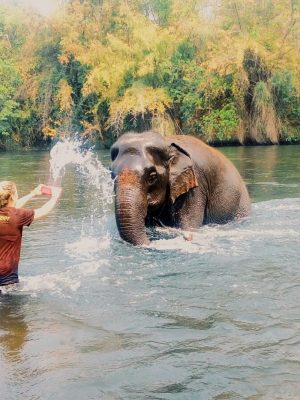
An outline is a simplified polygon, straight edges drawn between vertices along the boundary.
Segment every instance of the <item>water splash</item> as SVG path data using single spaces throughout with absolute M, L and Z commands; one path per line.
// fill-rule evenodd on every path
M 81 260 L 94 260 L 101 257 L 104 250 L 109 250 L 111 242 L 111 238 L 107 234 L 106 236 L 99 238 L 98 237 L 82 236 L 74 242 L 65 244 L 65 249 L 68 256 L 78 261 Z
M 206 225 L 192 231 L 192 237 L 191 241 L 186 241 L 182 235 L 178 235 L 174 238 L 162 239 L 151 242 L 150 248 L 165 251 L 176 251 L 184 253 L 196 254 L 210 257 L 223 257 L 231 260 L 242 257 L 248 257 L 260 252 L 264 253 L 267 247 L 272 254 L 281 253 L 288 259 L 287 254 L 288 249 L 300 241 L 299 219 L 300 205 L 300 198 L 294 199 L 284 199 L 272 200 L 253 204 L 252 209 L 252 213 L 249 217 L 222 225 Z M 169 232 L 165 230 L 165 236 Z
M 111 205 L 113 202 L 113 182 L 111 178 L 110 171 L 104 167 L 93 150 L 83 148 L 83 143 L 79 140 L 65 139 L 55 144 L 50 153 L 50 178 L 53 185 L 60 185 L 64 188 L 63 178 L 65 174 L 74 173 L 74 169 L 70 170 L 66 168 L 71 164 L 75 166 L 76 181 L 77 180 L 85 185 L 84 194 L 84 200 L 85 206 L 82 215 L 77 216 L 78 219 L 74 220 L 74 227 L 81 227 L 81 231 L 77 231 L 71 242 L 65 244 L 65 253 L 71 258 L 79 260 L 86 259 L 92 260 L 99 257 L 99 254 L 105 252 L 105 245 L 109 247 L 110 237 L 108 233 L 109 215 L 111 212 Z M 70 215 L 71 220 L 74 217 Z
M 66 166 L 70 164 L 76 165 L 77 171 L 88 180 L 88 183 L 92 186 L 94 186 L 101 195 L 102 201 L 104 206 L 107 205 L 112 204 L 113 200 L 113 183 L 110 176 L 110 172 L 102 164 L 98 159 L 93 151 L 89 149 L 82 149 L 82 143 L 78 140 L 65 139 L 56 143 L 50 152 L 50 171 L 51 181 L 53 185 L 60 185 L 63 177 L 66 171 Z
M 19 292 L 24 293 L 30 293 L 33 298 L 39 293 L 46 292 L 64 297 L 68 297 L 72 296 L 72 292 L 77 292 L 80 288 L 84 279 L 89 279 L 96 276 L 100 269 L 108 265 L 108 260 L 89 260 L 81 263 L 75 264 L 61 272 L 54 273 L 50 272 L 23 278 L 21 283 L 15 293 Z

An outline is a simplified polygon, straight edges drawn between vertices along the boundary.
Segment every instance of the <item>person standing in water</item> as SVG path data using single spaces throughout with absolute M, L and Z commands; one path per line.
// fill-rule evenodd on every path
M 43 185 L 39 185 L 27 195 L 19 199 L 16 184 L 11 181 L 2 181 L 0 184 L 0 294 L 1 292 L 1 287 L 6 289 L 14 288 L 19 281 L 18 274 L 18 267 L 20 256 L 22 236 L 24 226 L 30 226 L 32 222 L 46 216 L 55 206 L 60 196 L 62 189 L 57 187 L 51 187 L 51 197 L 44 205 L 37 209 L 23 208 L 24 205 L 34 197 L 42 194 L 42 189 Z

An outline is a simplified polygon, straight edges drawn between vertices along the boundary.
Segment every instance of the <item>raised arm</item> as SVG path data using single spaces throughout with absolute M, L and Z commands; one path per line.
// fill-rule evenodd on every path
M 62 190 L 63 189 L 56 187 L 52 187 L 52 196 L 48 202 L 46 203 L 41 207 L 37 209 L 35 209 L 34 216 L 34 220 L 36 220 L 42 218 L 47 215 L 52 211 L 56 204 L 61 194 Z
M 32 198 L 38 195 L 41 195 L 41 189 L 42 185 L 40 184 L 27 195 L 23 196 L 23 197 L 18 199 L 16 202 L 15 207 L 18 208 L 22 208 L 28 201 L 32 200 Z

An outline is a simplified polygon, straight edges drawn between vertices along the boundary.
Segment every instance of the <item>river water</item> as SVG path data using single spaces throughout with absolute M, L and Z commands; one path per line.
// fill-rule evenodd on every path
M 206 226 L 195 233 L 192 242 L 163 233 L 157 234 L 150 248 L 136 248 L 121 241 L 116 228 L 112 206 L 98 189 L 74 166 L 67 166 L 63 180 L 63 194 L 58 206 L 46 220 L 38 221 L 25 230 L 19 271 L 21 284 L 18 292 L 0 296 L 0 400 L 35 400 L 204 399 L 300 399 L 300 174 L 300 146 L 264 147 L 230 147 L 221 149 L 237 166 L 246 181 L 253 203 L 252 216 L 246 219 L 222 226 Z M 16 180 L 21 196 L 40 183 L 49 179 L 49 152 L 28 152 L 15 154 L 0 153 L 0 179 Z M 105 166 L 109 165 L 109 153 L 105 151 L 96 153 Z M 39 199 L 32 206 L 39 206 Z

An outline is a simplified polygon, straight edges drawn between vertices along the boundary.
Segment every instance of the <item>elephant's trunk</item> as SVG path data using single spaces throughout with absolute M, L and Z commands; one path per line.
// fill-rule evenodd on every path
M 121 237 L 126 241 L 134 245 L 142 245 L 149 244 L 150 242 L 146 234 L 145 224 L 145 220 L 147 213 L 147 194 L 142 190 L 141 181 L 138 174 L 129 170 L 125 170 L 117 177 L 115 189 L 116 191 L 116 198 L 115 205 L 117 226 Z

